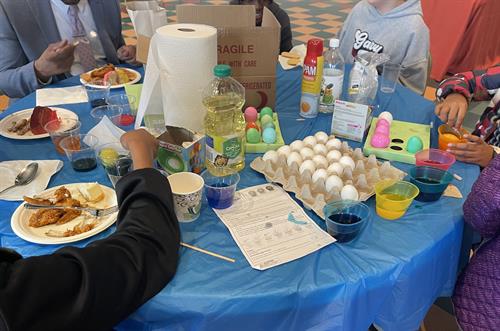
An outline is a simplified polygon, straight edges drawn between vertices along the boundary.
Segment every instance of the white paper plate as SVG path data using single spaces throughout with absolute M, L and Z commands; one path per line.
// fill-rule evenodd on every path
M 120 68 L 136 74 L 136 78 L 133 80 L 128 82 L 128 83 L 116 85 L 111 85 L 111 87 L 109 88 L 113 89 L 122 88 L 127 85 L 131 85 L 136 83 L 139 82 L 142 76 L 141 75 L 138 71 L 132 69 L 126 68 Z M 83 78 L 80 78 L 80 80 L 81 84 L 96 88 L 97 88 L 101 87 L 99 85 L 87 84 L 87 80 L 86 82 Z M 90 74 L 91 71 L 90 71 L 86 73 L 89 74 Z
M 0 121 L 0 135 L 10 139 L 23 140 L 28 140 L 39 139 L 49 137 L 49 134 L 47 133 L 36 135 L 29 131 L 24 135 L 18 135 L 14 132 L 9 132 L 8 130 L 13 122 L 16 122 L 23 119 L 29 119 L 33 111 L 33 108 L 19 111 L 9 115 Z M 63 108 L 51 107 L 49 108 L 56 111 L 58 117 L 70 118 L 78 120 L 78 115 L 71 111 Z
M 11 225 L 12 229 L 16 235 L 25 240 L 33 243 L 50 245 L 55 244 L 61 244 L 74 242 L 91 237 L 105 230 L 115 222 L 117 217 L 118 212 L 100 218 L 100 223 L 93 229 L 87 232 L 77 235 L 69 237 L 51 237 L 44 234 L 50 230 L 65 231 L 72 228 L 83 220 L 85 216 L 80 216 L 73 220 L 65 224 L 59 225 L 49 225 L 37 228 L 28 226 L 29 217 L 37 210 L 29 210 L 24 208 L 22 203 L 15 211 L 11 218 Z M 94 208 L 104 208 L 111 207 L 117 204 L 116 194 L 114 190 L 105 186 L 99 185 L 105 194 L 104 200 L 90 206 Z M 58 186 L 48 189 L 37 195 L 37 197 L 53 197 L 52 193 L 60 187 L 65 186 L 71 193 L 73 198 L 84 201 L 77 188 L 84 183 L 75 183 Z

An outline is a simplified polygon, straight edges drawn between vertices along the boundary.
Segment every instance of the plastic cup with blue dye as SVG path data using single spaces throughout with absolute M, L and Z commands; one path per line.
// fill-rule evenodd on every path
M 240 177 L 238 173 L 234 173 L 229 175 L 223 176 L 216 176 L 212 175 L 209 171 L 205 171 L 202 175 L 205 183 L 205 192 L 208 204 L 211 208 L 220 209 L 224 209 L 229 208 L 233 204 L 235 192 L 239 181 Z

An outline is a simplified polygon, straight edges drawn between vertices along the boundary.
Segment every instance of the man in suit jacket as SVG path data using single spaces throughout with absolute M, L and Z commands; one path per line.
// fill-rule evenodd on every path
M 97 64 L 111 63 L 117 64 L 121 61 L 131 62 L 135 60 L 135 46 L 125 46 L 121 31 L 121 17 L 119 0 L 0 0 L 0 48 L 2 52 L 0 59 L 0 91 L 12 98 L 22 97 L 47 84 L 66 78 L 72 74 L 82 73 L 75 64 L 75 44 L 71 40 L 72 22 L 69 10 L 70 6 L 77 7 L 77 14 L 80 26 L 84 29 L 84 39 L 88 37 Z

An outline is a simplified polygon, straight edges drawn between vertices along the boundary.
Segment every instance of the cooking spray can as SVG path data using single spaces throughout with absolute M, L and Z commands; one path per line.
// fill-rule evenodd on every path
M 306 56 L 304 60 L 302 80 L 302 93 L 300 103 L 300 116 L 307 118 L 313 118 L 318 115 L 320 94 L 323 75 L 324 58 L 323 57 L 323 42 L 321 39 L 313 38 L 308 41 Z

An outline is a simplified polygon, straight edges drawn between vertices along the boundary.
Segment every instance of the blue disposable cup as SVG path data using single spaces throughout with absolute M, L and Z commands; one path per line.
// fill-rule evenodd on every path
M 354 240 L 363 231 L 371 216 L 370 208 L 360 201 L 344 200 L 327 204 L 323 209 L 328 233 L 336 239 L 340 243 L 345 243 Z
M 416 166 L 410 169 L 409 174 L 411 183 L 418 187 L 420 191 L 419 195 L 415 198 L 416 200 L 426 202 L 439 200 L 441 196 L 453 179 L 453 175 L 449 172 L 444 170 L 428 166 Z
M 233 203 L 235 193 L 237 185 L 240 179 L 239 173 L 235 173 L 224 176 L 216 176 L 212 175 L 209 171 L 206 171 L 201 175 L 205 182 L 205 192 L 208 204 L 211 208 L 220 209 L 225 209 L 230 207 Z

